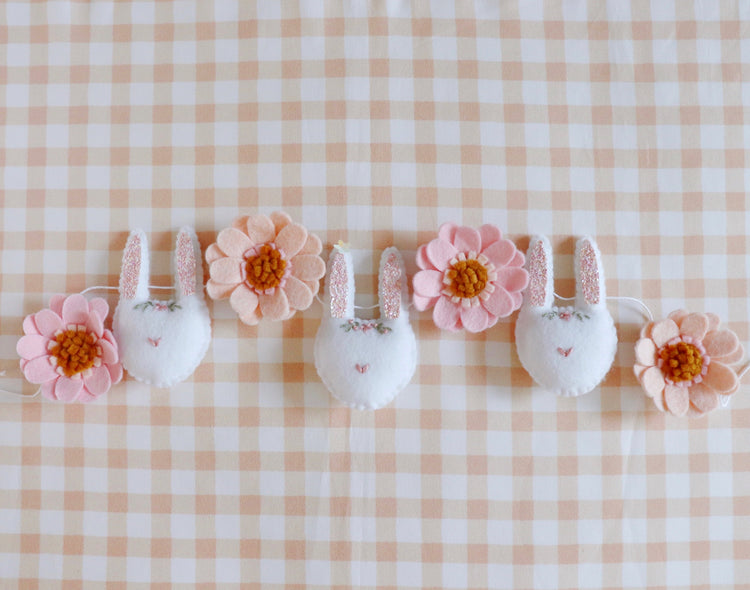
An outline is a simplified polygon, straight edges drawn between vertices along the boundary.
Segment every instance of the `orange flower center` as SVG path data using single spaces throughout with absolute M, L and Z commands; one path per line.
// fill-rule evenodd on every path
M 447 278 L 451 281 L 449 287 L 452 294 L 461 298 L 472 298 L 478 295 L 485 289 L 488 279 L 488 271 L 477 259 L 468 259 L 466 260 L 459 260 L 455 262 L 447 273 Z
M 699 349 L 692 344 L 684 342 L 679 342 L 665 346 L 660 350 L 659 357 L 663 360 L 662 369 L 665 375 L 674 382 L 690 381 L 702 373 L 703 361 L 703 357 Z
M 58 366 L 68 378 L 94 367 L 102 351 L 96 344 L 97 339 L 93 333 L 86 331 L 83 325 L 56 333 L 49 349 L 50 354 L 56 358 Z
M 266 244 L 260 247 L 259 253 L 246 259 L 247 280 L 257 291 L 264 291 L 268 289 L 272 289 L 279 286 L 286 270 L 287 265 L 287 261 L 283 259 L 280 251 L 269 244 Z

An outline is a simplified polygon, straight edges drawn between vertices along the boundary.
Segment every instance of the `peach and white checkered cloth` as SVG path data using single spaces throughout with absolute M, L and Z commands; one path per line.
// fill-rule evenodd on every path
M 205 247 L 236 214 L 284 209 L 330 245 L 341 239 L 369 255 L 391 244 L 411 253 L 445 221 L 497 223 L 524 249 L 532 232 L 552 235 L 561 295 L 572 293 L 572 235 L 595 234 L 602 251 L 609 295 L 642 297 L 659 317 L 680 306 L 719 313 L 747 345 L 750 213 L 746 193 L 750 10 L 745 2 L 596 1 L 345 2 L 71 2 L 8 2 L 0 6 L 0 183 L 0 367 L 17 376 L 14 348 L 23 316 L 44 306 L 50 294 L 115 283 L 127 231 L 138 226 L 151 233 L 155 282 L 169 283 L 169 252 L 178 226 L 194 223 Z M 630 370 L 641 317 L 628 303 L 612 304 L 621 342 L 614 368 L 600 388 L 578 399 L 559 399 L 534 387 L 514 353 L 512 318 L 481 335 L 439 333 L 428 314 L 413 313 L 421 360 L 414 382 L 387 408 L 373 413 L 348 410 L 332 402 L 312 367 L 312 341 L 321 315 L 318 305 L 286 323 L 246 328 L 223 302 L 212 305 L 214 339 L 207 358 L 192 378 L 168 392 L 129 380 L 92 405 L 65 405 L 37 399 L 0 403 L 0 587 L 123 587 L 316 588 L 547 588 L 740 587 L 750 579 L 750 385 L 736 396 L 731 407 L 694 423 L 662 416 L 642 394 Z M 358 281 L 362 305 L 375 290 L 374 262 L 365 256 Z

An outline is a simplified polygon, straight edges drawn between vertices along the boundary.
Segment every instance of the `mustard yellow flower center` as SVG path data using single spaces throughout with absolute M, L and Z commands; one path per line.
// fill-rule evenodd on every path
M 257 254 L 246 259 L 247 282 L 259 291 L 263 291 L 274 288 L 279 286 L 284 275 L 287 265 L 287 261 L 282 258 L 281 251 L 268 244 L 262 246 Z
M 76 328 L 69 328 L 56 334 L 49 348 L 50 355 L 56 358 L 57 365 L 68 378 L 92 368 L 100 354 L 100 349 L 97 345 L 95 334 Z
M 665 346 L 660 350 L 659 355 L 663 362 L 662 369 L 666 377 L 676 383 L 686 381 L 690 381 L 702 373 L 703 362 L 703 358 L 699 349 L 692 344 L 684 342 L 679 342 Z
M 477 259 L 468 259 L 466 260 L 457 260 L 447 272 L 447 276 L 450 281 L 449 288 L 453 295 L 462 298 L 472 298 L 478 295 L 485 289 L 488 279 L 488 271 Z

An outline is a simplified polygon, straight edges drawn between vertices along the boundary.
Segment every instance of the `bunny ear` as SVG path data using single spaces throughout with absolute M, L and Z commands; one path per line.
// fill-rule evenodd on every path
M 553 271 L 551 245 L 546 236 L 533 236 L 527 254 L 527 269 L 530 275 L 529 282 L 525 297 L 525 305 L 535 307 L 550 307 L 553 302 Z
M 381 255 L 379 274 L 379 295 L 380 315 L 381 319 L 397 319 L 402 311 L 402 303 L 407 294 L 406 274 L 402 257 L 396 247 L 388 247 Z
M 122 263 L 119 287 L 120 298 L 127 300 L 147 300 L 149 296 L 148 286 L 149 270 L 148 244 L 144 232 L 137 230 L 131 232 L 125 247 Z
M 351 253 L 335 247 L 329 257 L 328 272 L 326 279 L 326 289 L 329 301 L 329 311 L 332 318 L 354 318 L 354 277 Z
M 576 242 L 575 259 L 576 291 L 576 301 L 578 306 L 584 306 L 597 307 L 604 306 L 606 297 L 603 271 L 601 263 L 601 258 L 599 250 L 593 238 L 587 236 L 580 239 Z
M 193 229 L 187 226 L 180 229 L 177 237 L 174 262 L 176 279 L 175 290 L 178 298 L 190 296 L 201 290 L 202 286 L 202 268 L 199 262 L 200 258 L 200 245 Z

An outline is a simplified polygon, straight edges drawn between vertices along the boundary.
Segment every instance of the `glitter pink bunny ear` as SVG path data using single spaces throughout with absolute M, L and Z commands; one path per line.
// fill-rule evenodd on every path
M 147 240 L 144 232 L 139 230 L 133 230 L 130 235 L 125 246 L 122 263 L 119 287 L 120 298 L 124 300 L 147 300 L 149 296 L 148 286 L 149 268 L 149 261 Z
M 381 319 L 397 319 L 401 313 L 403 299 L 406 295 L 406 275 L 403 260 L 397 248 L 389 246 L 381 255 L 379 278 L 379 295 L 380 315 Z
M 578 306 L 601 307 L 606 305 L 606 299 L 603 273 L 600 253 L 595 241 L 587 236 L 577 240 L 575 253 L 576 301 Z
M 527 267 L 529 274 L 529 282 L 526 293 L 526 304 L 535 307 L 551 307 L 553 300 L 553 272 L 551 246 L 546 236 L 534 236 L 531 240 L 527 255 Z
M 192 295 L 201 290 L 202 286 L 202 269 L 198 262 L 200 259 L 200 246 L 193 229 L 189 227 L 184 227 L 179 230 L 176 243 L 175 256 L 176 283 L 175 288 L 178 297 L 184 297 Z
M 334 247 L 329 259 L 328 268 L 328 274 L 326 278 L 326 289 L 329 301 L 331 317 L 339 319 L 354 317 L 354 275 L 351 254 L 342 248 Z

